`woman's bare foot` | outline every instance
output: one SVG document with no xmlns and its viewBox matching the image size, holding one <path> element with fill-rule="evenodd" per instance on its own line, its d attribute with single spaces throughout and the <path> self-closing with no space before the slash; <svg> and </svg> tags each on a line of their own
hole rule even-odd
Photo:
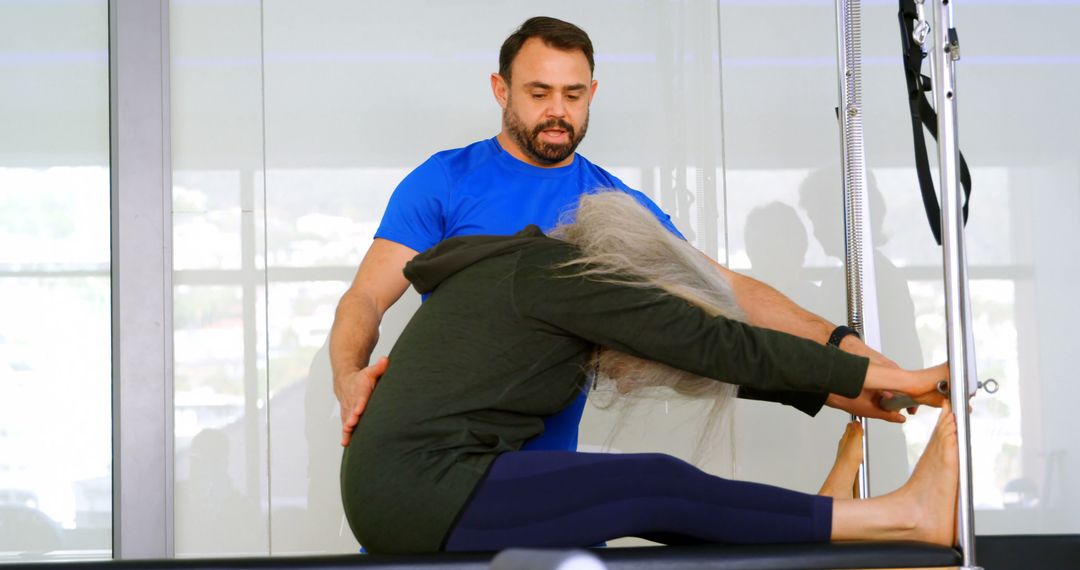
<svg viewBox="0 0 1080 570">
<path fill-rule="evenodd" d="M 908 509 L 913 526 L 911 539 L 949 546 L 955 545 L 955 519 L 959 476 L 956 421 L 949 403 L 946 399 L 932 435 L 908 482 L 894 494 L 900 499 L 898 507 Z"/>
<path fill-rule="evenodd" d="M 886 495 L 863 500 L 835 500 L 833 506 L 832 540 L 912 540 L 951 546 L 955 545 L 955 515 L 958 487 L 958 456 L 955 418 L 946 400 L 931 438 L 911 477 L 900 489 Z"/>
<path fill-rule="evenodd" d="M 863 459 L 862 432 L 862 424 L 853 421 L 847 424 L 845 431 L 839 443 L 835 463 L 817 495 L 829 496 L 835 499 L 852 499 L 854 491 L 854 486 L 858 471 Z"/>
</svg>

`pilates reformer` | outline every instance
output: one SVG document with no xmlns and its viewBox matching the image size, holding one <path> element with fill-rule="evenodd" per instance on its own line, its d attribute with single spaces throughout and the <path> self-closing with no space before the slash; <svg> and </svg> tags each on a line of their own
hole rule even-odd
<svg viewBox="0 0 1080 570">
<path fill-rule="evenodd" d="M 943 248 L 947 334 L 947 350 L 951 381 L 939 385 L 939 391 L 948 391 L 956 415 L 959 450 L 959 484 L 957 518 L 958 551 L 962 569 L 979 569 L 976 562 L 971 466 L 971 440 L 968 402 L 975 389 L 984 385 L 977 379 L 971 321 L 964 234 L 968 205 L 959 206 L 961 189 L 970 198 L 971 178 L 958 146 L 956 63 L 960 58 L 960 45 L 953 18 L 953 6 L 949 0 L 933 2 L 935 26 L 931 26 L 926 17 L 926 0 L 900 0 L 899 18 L 912 121 L 917 170 L 924 204 L 934 237 Z M 862 122 L 861 73 L 861 13 L 859 0 L 837 0 L 838 68 L 841 101 L 837 112 L 842 138 L 846 285 L 849 326 L 857 331 L 871 348 L 881 348 L 872 254 L 864 255 L 863 244 L 872 243 L 870 226 L 863 223 L 863 205 L 867 203 Z M 856 497 L 869 497 L 869 432 L 866 418 L 854 418 L 862 422 L 864 459 L 856 481 Z M 927 128 L 937 141 L 940 189 L 940 208 L 936 202 L 922 128 Z M 914 402 L 903 397 L 883 405 L 898 410 Z M 930 56 L 933 79 L 921 74 L 921 61 Z M 901 567 L 901 563 L 889 560 L 873 567 Z M 996 381 L 986 380 L 986 391 L 996 391 Z M 933 91 L 934 106 L 926 100 L 925 91 Z"/>
</svg>

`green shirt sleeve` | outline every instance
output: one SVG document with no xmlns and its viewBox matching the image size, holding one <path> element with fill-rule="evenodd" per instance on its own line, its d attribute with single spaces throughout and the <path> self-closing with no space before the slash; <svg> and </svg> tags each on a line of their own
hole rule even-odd
<svg viewBox="0 0 1080 570">
<path fill-rule="evenodd" d="M 869 361 L 834 348 L 781 332 L 757 327 L 722 317 L 712 317 L 683 300 L 657 289 L 608 283 L 574 275 L 577 269 L 555 267 L 573 253 L 571 246 L 563 245 L 523 251 L 514 279 L 514 303 L 522 317 L 530 319 L 549 333 L 575 336 L 591 342 L 719 380 L 761 391 L 783 391 L 833 393 L 853 398 L 860 393 Z"/>
<path fill-rule="evenodd" d="M 793 407 L 811 416 L 815 416 L 825 404 L 828 394 L 824 393 L 795 391 L 786 390 L 778 391 L 761 390 L 746 386 L 740 386 L 736 397 L 743 399 L 774 402 Z"/>
</svg>

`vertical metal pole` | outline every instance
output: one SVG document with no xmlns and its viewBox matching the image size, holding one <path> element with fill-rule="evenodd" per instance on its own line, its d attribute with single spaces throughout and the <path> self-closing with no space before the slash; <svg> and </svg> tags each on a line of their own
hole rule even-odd
<svg viewBox="0 0 1080 570">
<path fill-rule="evenodd" d="M 941 225 L 944 264 L 948 354 L 951 379 L 951 399 L 956 417 L 959 452 L 959 478 L 957 524 L 957 537 L 963 556 L 963 568 L 976 568 L 974 518 L 972 495 L 970 424 L 968 411 L 969 385 L 978 385 L 968 379 L 977 377 L 970 331 L 970 301 L 967 286 L 967 272 L 959 177 L 959 155 L 957 133 L 957 98 L 955 64 L 960 55 L 953 22 L 953 12 L 950 0 L 938 0 L 935 12 L 934 46 L 932 54 L 935 104 L 938 112 L 938 147 L 941 195 Z"/>
<path fill-rule="evenodd" d="M 869 347 L 880 349 L 880 339 L 871 230 L 868 223 L 864 223 L 864 213 L 867 202 L 864 146 L 863 142 L 861 76 L 861 8 L 859 0 L 836 0 L 839 91 L 840 98 L 839 117 L 842 139 L 842 168 L 845 238 L 845 260 L 848 325 L 859 333 Z M 851 417 L 863 425 L 863 460 L 856 482 L 855 497 L 869 498 L 869 432 L 866 418 Z"/>
<path fill-rule="evenodd" d="M 171 194 L 172 190 L 169 66 L 169 0 L 109 0 L 110 155 L 111 201 L 113 394 L 113 557 L 120 559 L 168 558 L 174 554 L 173 499 L 173 331 Z"/>
</svg>

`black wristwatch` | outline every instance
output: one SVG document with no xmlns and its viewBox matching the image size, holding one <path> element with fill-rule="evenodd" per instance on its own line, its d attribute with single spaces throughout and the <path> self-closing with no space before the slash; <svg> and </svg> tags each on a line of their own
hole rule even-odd
<svg viewBox="0 0 1080 570">
<path fill-rule="evenodd" d="M 828 339 L 827 344 L 838 348 L 843 338 L 849 335 L 853 335 L 861 339 L 861 335 L 854 329 L 844 325 L 840 325 L 835 328 Z"/>
</svg>

